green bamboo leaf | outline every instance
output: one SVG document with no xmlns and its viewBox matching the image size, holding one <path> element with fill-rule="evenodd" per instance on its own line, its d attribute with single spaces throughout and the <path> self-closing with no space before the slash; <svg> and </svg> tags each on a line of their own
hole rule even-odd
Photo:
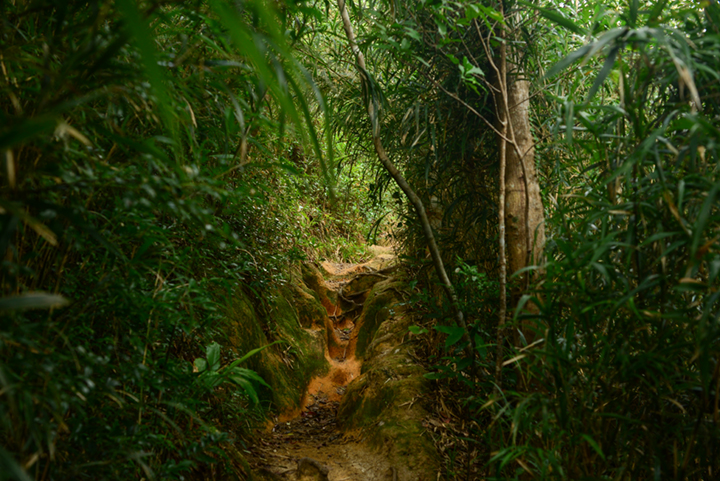
<svg viewBox="0 0 720 481">
<path fill-rule="evenodd" d="M 601 70 L 587 95 L 585 102 L 589 103 L 607 77 L 614 67 L 618 52 L 620 51 L 620 46 L 616 46 L 611 49 Z"/>
<path fill-rule="evenodd" d="M 16 204 L 1 200 L 0 201 L 0 207 L 3 210 L 11 213 L 17 217 L 30 227 L 41 237 L 50 244 L 57 247 L 57 236 L 44 224 L 34 217 L 29 214 L 25 208 L 17 206 Z"/>
<path fill-rule="evenodd" d="M 594 262 L 593 261 L 592 265 L 603 277 L 605 280 L 610 281 L 611 277 L 608 271 L 606 266 L 600 263 Z"/>
<path fill-rule="evenodd" d="M 565 69 L 579 59 L 586 55 L 592 48 L 592 44 L 588 44 L 578 49 L 567 56 L 561 60 L 551 67 L 545 75 L 546 80 L 547 79 L 551 78 L 559 73 Z"/>
<path fill-rule="evenodd" d="M 141 61 L 146 75 L 154 93 L 157 98 L 157 106 L 165 127 L 169 129 L 171 136 L 175 139 L 175 123 L 171 108 L 171 98 L 168 92 L 164 72 L 159 64 L 154 38 L 146 19 L 140 12 L 137 1 L 129 0 L 117 0 L 118 8 L 125 18 L 126 27 L 130 33 L 141 55 Z"/>
<path fill-rule="evenodd" d="M 231 376 L 230 379 L 237 384 L 242 387 L 245 392 L 254 404 L 258 404 L 259 400 L 257 393 L 251 383 L 246 379 L 241 376 Z"/>
<path fill-rule="evenodd" d="M 32 481 L 32 479 L 26 472 L 17 462 L 11 454 L 0 446 L 0 473 L 1 471 L 0 479 L 10 479 L 18 481 Z"/>
<path fill-rule="evenodd" d="M 217 342 L 213 342 L 206 348 L 206 357 L 209 371 L 217 371 L 220 366 L 220 346 Z"/>
<path fill-rule="evenodd" d="M 60 295 L 41 292 L 32 292 L 14 296 L 0 298 L 0 311 L 13 311 L 35 309 L 47 309 L 63 307 L 70 303 L 67 299 Z"/>
<path fill-rule="evenodd" d="M 247 360 L 247 359 L 268 348 L 274 345 L 286 341 L 278 340 L 266 345 L 255 349 L 250 351 L 243 356 L 239 359 L 232 362 L 228 367 L 228 369 L 231 369 Z"/>
<path fill-rule="evenodd" d="M 250 369 L 244 368 L 239 368 L 237 367 L 233 369 L 234 375 L 238 375 L 250 380 L 252 380 L 268 388 L 272 387 L 256 372 Z"/>
<path fill-rule="evenodd" d="M 628 33 L 630 31 L 626 28 L 615 28 L 604 33 L 599 39 L 594 42 L 590 44 L 591 48 L 587 55 L 586 60 L 592 57 L 606 46 L 612 42 L 619 37 Z"/>
<path fill-rule="evenodd" d="M 586 35 L 587 32 L 582 28 L 566 17 L 558 10 L 548 9 L 540 7 L 535 7 L 543 17 L 558 25 L 579 35 Z M 526 4 L 531 6 L 530 4 Z"/>
<path fill-rule="evenodd" d="M 300 118 L 287 90 L 284 77 L 278 77 L 277 73 L 282 73 L 281 65 L 277 64 L 278 68 L 273 71 L 268 64 L 268 50 L 261 36 L 252 32 L 231 4 L 222 0 L 209 0 L 209 4 L 218 16 L 218 20 L 226 28 L 231 40 L 237 49 L 250 60 L 260 78 L 270 91 L 275 99 L 280 105 L 282 112 L 289 116 L 292 122 L 300 128 L 301 124 Z M 255 9 L 258 14 L 262 14 L 271 30 L 276 30 L 274 21 L 268 20 L 266 8 Z M 282 37 L 276 37 L 277 42 L 275 46 L 282 50 Z"/>
<path fill-rule="evenodd" d="M 574 119 L 574 103 L 571 101 L 566 101 L 565 104 L 566 115 L 565 116 L 565 130 L 566 128 L 565 137 L 566 143 L 571 146 L 573 141 Z"/>
<path fill-rule="evenodd" d="M 330 194 L 334 201 L 335 189 L 335 181 L 324 157 L 317 134 L 314 127 L 313 117 L 311 113 L 303 92 L 292 77 L 287 78 L 289 84 L 292 88 L 301 107 L 302 112 L 306 122 L 308 132 L 317 157 L 320 163 L 324 179 L 329 188 Z M 332 163 L 332 135 L 327 138 L 328 144 L 328 153 L 330 157 L 330 163 Z M 321 105 L 325 113 L 326 119 L 329 114 L 324 108 L 324 101 L 319 91 L 317 95 L 322 101 Z M 327 133 L 331 133 L 331 127 L 329 119 L 325 123 Z"/>
<path fill-rule="evenodd" d="M 715 184 L 707 195 L 707 196 L 701 208 L 693 228 L 693 237 L 691 247 L 691 254 L 694 258 L 698 254 L 698 250 L 705 236 L 705 230 L 709 222 L 713 209 L 716 208 L 716 198 L 717 194 L 720 189 L 720 184 Z"/>
<path fill-rule="evenodd" d="M 29 120 L 17 121 L 6 119 L 4 129 L 7 128 L 0 136 L 0 151 L 8 149 L 14 146 L 25 142 L 40 135 L 50 135 L 54 130 L 57 125 L 57 120 L 54 118 L 48 118 L 42 117 Z"/>
<path fill-rule="evenodd" d="M 593 438 L 588 435 L 582 433 L 581 437 L 590 444 L 590 445 L 598 454 L 602 459 L 605 459 L 605 456 L 603 452 L 599 445 Z"/>
</svg>

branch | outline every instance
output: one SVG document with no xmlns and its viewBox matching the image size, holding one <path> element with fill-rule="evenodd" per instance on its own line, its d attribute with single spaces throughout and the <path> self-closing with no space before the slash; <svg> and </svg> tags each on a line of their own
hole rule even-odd
<svg viewBox="0 0 720 481">
<path fill-rule="evenodd" d="M 348 42 L 357 62 L 357 66 L 365 89 L 369 96 L 367 105 L 368 113 L 372 126 L 373 142 L 377 156 L 385 169 L 392 177 L 414 207 L 421 223 L 426 240 L 436 272 L 442 283 L 445 293 L 450 300 L 455 319 L 459 326 L 463 328 L 464 351 L 467 357 L 474 360 L 474 347 L 468 333 L 468 329 L 461 309 L 457 295 L 444 267 L 444 264 L 422 201 L 387 155 L 380 137 L 380 123 L 379 112 L 375 111 L 376 106 L 371 92 L 365 59 L 356 42 L 346 5 L 344 0 L 336 0 L 338 5 Z"/>
<path fill-rule="evenodd" d="M 496 96 L 496 110 L 502 133 L 500 143 L 499 203 L 499 212 L 498 216 L 499 226 L 499 240 L 500 274 L 499 284 L 500 295 L 499 318 L 497 330 L 496 351 L 495 382 L 498 390 L 502 391 L 502 374 L 505 321 L 507 314 L 507 295 L 506 291 L 507 277 L 506 243 L 505 234 L 506 229 L 505 220 L 505 202 L 506 186 L 505 181 L 507 136 L 510 119 L 509 111 L 498 108 L 499 101 Z M 507 107 L 506 76 L 506 45 L 504 41 L 505 31 L 503 27 L 500 34 L 501 38 L 500 51 L 500 65 L 498 69 L 492 58 L 482 36 L 480 38 L 489 60 L 496 73 L 503 99 L 501 100 Z M 515 144 L 514 136 L 510 143 Z"/>
</svg>

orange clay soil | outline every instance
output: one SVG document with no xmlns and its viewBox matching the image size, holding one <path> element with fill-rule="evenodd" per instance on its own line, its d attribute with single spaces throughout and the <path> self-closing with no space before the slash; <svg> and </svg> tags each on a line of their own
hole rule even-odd
<svg viewBox="0 0 720 481">
<path fill-rule="evenodd" d="M 329 347 L 325 355 L 330 365 L 330 370 L 326 375 L 312 379 L 310 383 L 302 405 L 304 409 L 313 404 L 319 399 L 324 399 L 331 402 L 339 402 L 345 391 L 344 387 L 356 378 L 360 376 L 362 363 L 355 358 L 355 348 L 357 340 L 357 330 L 362 326 L 356 326 L 350 316 L 344 316 L 340 307 L 335 305 L 325 305 L 328 314 L 333 321 L 335 338 L 337 343 Z M 371 246 L 370 250 L 377 256 L 370 261 L 362 264 L 336 263 L 325 261 L 321 263 L 322 268 L 332 277 L 324 282 L 329 289 L 337 291 L 347 284 L 354 275 L 376 269 L 388 264 L 394 260 L 391 247 Z"/>
<path fill-rule="evenodd" d="M 316 330 L 332 324 L 334 332 L 328 334 L 335 337 L 325 354 L 330 366 L 328 373 L 311 380 L 299 410 L 281 413 L 269 429 L 250 450 L 249 460 L 259 479 L 279 480 L 296 479 L 297 461 L 302 458 L 311 458 L 330 469 L 325 479 L 321 473 L 313 479 L 335 481 L 391 481 L 396 478 L 396 470 L 383 458 L 360 443 L 359 439 L 351 433 L 342 433 L 337 426 L 336 414 L 339 403 L 349 383 L 360 376 L 362 362 L 355 357 L 356 331 L 362 326 L 356 326 L 350 316 L 344 316 L 339 306 L 325 305 L 332 323 L 325 323 L 319 320 L 314 324 Z M 355 274 L 384 267 L 393 260 L 389 248 L 376 248 L 376 256 L 372 261 L 362 264 L 347 264 L 323 262 L 322 267 L 331 278 L 324 282 L 329 289 L 339 291 Z"/>
</svg>

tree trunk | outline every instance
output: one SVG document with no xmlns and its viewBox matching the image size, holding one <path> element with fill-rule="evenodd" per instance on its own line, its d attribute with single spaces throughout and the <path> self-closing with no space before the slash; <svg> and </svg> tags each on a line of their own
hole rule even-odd
<svg viewBox="0 0 720 481">
<path fill-rule="evenodd" d="M 501 317 L 499 321 L 498 344 L 503 342 L 503 334 L 505 303 L 504 290 L 507 272 L 511 275 L 532 264 L 540 264 L 545 241 L 544 212 L 534 161 L 534 147 L 529 118 L 529 85 L 517 60 L 514 72 L 508 72 L 509 59 L 518 59 L 517 53 L 508 49 L 508 36 L 507 24 L 503 24 L 497 34 L 501 41 L 496 59 L 491 55 L 490 38 L 484 40 L 476 23 L 476 28 L 495 73 L 497 81 L 493 88 L 497 121 L 497 139 L 501 158 L 500 211 L 504 218 L 500 219 L 500 232 L 505 234 L 500 243 L 500 257 Z M 514 280 L 510 305 L 515 305 L 534 276 L 526 272 Z M 530 343 L 535 337 L 535 325 L 530 322 L 524 322 L 522 333 Z M 529 303 L 524 307 L 531 312 L 537 312 L 537 305 Z M 502 346 L 498 345 L 498 371 L 502 357 Z M 503 253 L 507 245 L 507 260 Z M 504 15 L 502 2 L 499 11 Z"/>
<path fill-rule="evenodd" d="M 508 146 L 509 124 L 504 100 L 506 96 L 506 53 L 505 32 L 504 27 L 500 33 L 501 43 L 499 50 L 499 60 L 496 68 L 499 87 L 495 94 L 495 104 L 498 125 L 499 169 L 499 220 L 499 253 L 500 275 L 499 282 L 500 300 L 496 341 L 495 378 L 495 383 L 498 390 L 502 391 L 502 368 L 504 356 L 505 328 L 505 323 L 507 315 L 507 271 L 506 240 L 506 173 L 506 153 Z"/>
<path fill-rule="evenodd" d="M 514 273 L 528 265 L 540 263 L 545 240 L 544 219 L 544 211 L 534 161 L 534 141 L 531 134 L 529 118 L 529 84 L 525 79 L 519 78 L 522 72 L 516 72 L 515 79 L 510 78 L 507 87 L 507 97 L 511 136 L 514 141 L 514 148 L 505 149 L 506 161 L 505 183 L 506 187 L 506 220 L 509 272 Z M 522 275 L 521 290 L 525 288 L 532 276 Z"/>
<path fill-rule="evenodd" d="M 499 100 L 503 105 L 503 112 L 499 119 L 507 119 L 509 144 L 504 150 L 505 158 L 505 212 L 506 242 L 508 250 L 508 271 L 511 275 L 530 265 L 540 264 L 545 241 L 544 210 L 535 166 L 534 151 L 534 141 L 531 133 L 529 117 L 529 83 L 523 77 L 524 73 L 518 66 L 513 74 L 506 77 L 506 85 L 500 89 L 506 93 Z M 534 275 L 526 272 L 515 279 L 511 293 L 512 305 L 516 305 L 521 296 L 527 289 Z M 527 342 L 531 343 L 536 337 L 536 328 L 535 323 L 524 321 L 521 331 Z M 531 313 L 537 313 L 537 306 L 529 302 L 524 308 Z M 519 340 L 516 335 L 515 344 L 520 345 Z M 503 139 L 499 138 L 499 142 L 507 142 Z"/>
</svg>

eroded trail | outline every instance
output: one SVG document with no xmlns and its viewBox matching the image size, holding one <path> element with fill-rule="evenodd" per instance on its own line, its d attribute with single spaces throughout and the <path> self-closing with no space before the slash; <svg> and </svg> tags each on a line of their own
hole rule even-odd
<svg viewBox="0 0 720 481">
<path fill-rule="evenodd" d="M 395 260 L 390 249 L 373 246 L 376 256 L 372 261 L 362 264 L 343 264 L 324 262 L 321 266 L 324 271 L 325 280 L 315 287 L 327 312 L 327 319 L 318 319 L 311 329 L 326 331 L 326 356 L 329 366 L 327 373 L 311 380 L 299 410 L 281 414 L 270 428 L 251 449 L 250 464 L 260 479 L 352 481 L 366 481 L 397 480 L 397 470 L 382 455 L 364 446 L 361 432 L 343 432 L 338 424 L 337 411 L 348 384 L 361 376 L 362 362 L 356 356 L 356 344 L 362 328 L 361 315 L 364 301 L 373 284 L 385 277 L 381 272 Z"/>
<path fill-rule="evenodd" d="M 254 449 L 255 467 L 256 471 L 267 479 L 287 479 L 346 481 L 394 480 L 395 469 L 379 454 L 366 448 L 359 439 L 341 433 L 337 425 L 337 402 L 325 402 L 320 398 L 308 407 L 301 416 L 290 421 L 277 423 L 270 432 L 265 435 Z M 303 464 L 300 460 L 312 460 L 306 463 L 305 472 L 299 476 L 298 469 Z"/>
</svg>

